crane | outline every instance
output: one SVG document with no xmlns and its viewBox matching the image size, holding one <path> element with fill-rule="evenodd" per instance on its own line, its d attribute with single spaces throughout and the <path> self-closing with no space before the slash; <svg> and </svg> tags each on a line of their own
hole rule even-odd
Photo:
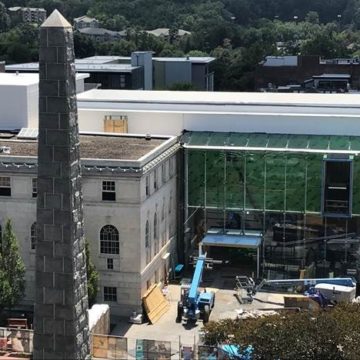
<svg viewBox="0 0 360 360">
<path fill-rule="evenodd" d="M 208 323 L 209 319 L 210 313 L 215 303 L 215 294 L 212 292 L 207 292 L 205 288 L 202 292 L 199 288 L 202 278 L 203 271 L 206 264 L 206 254 L 200 254 L 197 260 L 192 280 L 189 285 L 183 285 L 181 288 L 181 298 L 178 304 L 176 321 L 181 322 L 183 318 L 188 321 L 195 321 L 202 317 L 204 323 Z"/>
</svg>

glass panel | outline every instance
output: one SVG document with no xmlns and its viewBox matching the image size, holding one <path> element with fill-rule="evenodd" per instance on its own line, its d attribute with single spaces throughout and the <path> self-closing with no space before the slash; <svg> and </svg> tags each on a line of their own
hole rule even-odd
<svg viewBox="0 0 360 360">
<path fill-rule="evenodd" d="M 242 226 L 243 218 L 243 212 L 241 211 L 232 211 L 228 210 L 226 211 L 225 222 L 225 228 L 228 229 L 233 230 L 237 230 L 240 232 L 242 231 L 243 225 Z"/>
<path fill-rule="evenodd" d="M 307 156 L 307 174 L 306 187 L 307 191 L 306 202 L 306 211 L 315 212 L 321 212 L 322 183 L 323 161 L 323 156 L 319 154 L 312 154 Z"/>
<path fill-rule="evenodd" d="M 248 142 L 248 134 L 232 133 L 230 133 L 229 140 L 229 145 L 231 146 L 235 146 L 242 147 L 247 146 Z"/>
<path fill-rule="evenodd" d="M 360 214 L 360 161 L 359 157 L 355 157 L 353 161 L 353 188 L 352 213 L 355 214 Z"/>
<path fill-rule="evenodd" d="M 313 136 L 309 137 L 309 148 L 312 149 L 328 149 L 329 145 L 329 140 L 328 136 Z"/>
<path fill-rule="evenodd" d="M 299 211 L 303 212 L 305 209 L 305 190 L 306 168 L 306 161 L 303 154 L 288 154 L 286 161 L 287 161 L 286 166 L 286 210 L 295 211 Z"/>
<path fill-rule="evenodd" d="M 350 144 L 349 137 L 345 136 L 330 136 L 330 143 L 329 148 L 332 150 L 349 150 L 350 148 Z"/>
<path fill-rule="evenodd" d="M 206 206 L 222 208 L 224 207 L 224 177 L 225 153 L 218 151 L 207 151 L 206 154 Z"/>
<path fill-rule="evenodd" d="M 229 133 L 211 133 L 208 143 L 209 146 L 227 146 L 228 142 Z"/>
<path fill-rule="evenodd" d="M 264 209 L 264 153 L 249 154 L 250 153 L 246 155 L 246 173 L 245 192 L 246 190 L 245 199 L 245 205 L 246 209 Z"/>
<path fill-rule="evenodd" d="M 280 153 L 272 153 L 266 155 L 266 192 L 265 196 L 266 202 L 266 206 L 265 204 L 267 210 L 273 210 L 284 211 L 285 189 L 285 172 L 286 158 L 284 154 Z"/>
<path fill-rule="evenodd" d="M 248 147 L 258 147 L 265 148 L 267 147 L 268 139 L 268 135 L 266 134 L 249 134 L 249 140 Z"/>
<path fill-rule="evenodd" d="M 224 210 L 210 209 L 206 209 L 206 231 L 223 231 L 225 226 L 225 221 L 224 223 L 225 217 L 225 212 Z"/>
<path fill-rule="evenodd" d="M 189 145 L 194 145 L 192 146 L 201 145 L 206 145 L 209 139 L 210 133 L 206 132 L 192 132 L 191 135 L 189 143 Z"/>
<path fill-rule="evenodd" d="M 188 184 L 187 182 L 188 190 L 188 201 L 189 205 L 198 206 L 203 206 L 204 204 L 205 175 L 205 152 L 201 151 L 193 150 L 186 150 L 188 153 Z"/>
<path fill-rule="evenodd" d="M 360 137 L 350 137 L 351 149 L 352 150 L 360 150 Z"/>
<path fill-rule="evenodd" d="M 271 148 L 287 148 L 288 138 L 288 136 L 284 134 L 274 134 L 269 136 L 268 147 Z"/>
<path fill-rule="evenodd" d="M 308 148 L 308 136 L 304 135 L 289 135 L 288 138 L 288 148 L 295 149 L 304 149 Z"/>
<path fill-rule="evenodd" d="M 263 233 L 262 232 L 264 231 L 263 225 L 264 221 L 264 213 L 259 211 L 246 211 L 245 213 L 245 217 L 244 232 L 250 232 L 254 231 Z"/>
<path fill-rule="evenodd" d="M 244 209 L 244 157 L 242 153 L 236 152 L 227 152 L 226 157 L 226 208 L 231 208 Z"/>
</svg>

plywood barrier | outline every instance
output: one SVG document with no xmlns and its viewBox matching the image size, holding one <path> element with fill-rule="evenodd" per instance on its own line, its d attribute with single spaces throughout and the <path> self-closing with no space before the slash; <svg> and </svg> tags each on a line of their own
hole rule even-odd
<svg viewBox="0 0 360 360">
<path fill-rule="evenodd" d="M 157 322 L 161 317 L 165 313 L 169 310 L 170 306 L 169 302 L 166 299 L 157 285 L 153 285 L 147 291 L 142 298 L 145 310 L 150 322 L 153 324 Z"/>
</svg>

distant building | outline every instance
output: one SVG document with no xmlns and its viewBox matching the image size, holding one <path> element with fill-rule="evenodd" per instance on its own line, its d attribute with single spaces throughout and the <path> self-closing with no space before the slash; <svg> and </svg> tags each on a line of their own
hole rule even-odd
<svg viewBox="0 0 360 360">
<path fill-rule="evenodd" d="M 126 35 L 126 31 L 112 31 L 107 29 L 96 27 L 85 27 L 83 28 L 79 28 L 78 31 L 82 34 L 89 37 L 95 41 L 99 42 L 114 41 L 119 40 L 125 37 Z"/>
<path fill-rule="evenodd" d="M 264 61 L 257 66 L 255 74 L 255 86 L 256 90 L 270 87 L 277 88 L 278 86 L 299 85 L 310 79 L 314 76 L 341 75 L 350 75 L 349 82 L 353 89 L 360 89 L 360 62 L 358 58 L 350 59 L 322 59 L 318 56 L 267 56 Z"/>
<path fill-rule="evenodd" d="M 46 10 L 42 8 L 38 8 L 22 7 L 16 6 L 18 7 L 11 7 L 8 9 L 11 17 L 14 20 L 19 22 L 30 23 L 36 23 L 40 24 L 45 21 L 45 20 L 47 16 Z"/>
<path fill-rule="evenodd" d="M 156 28 L 158 29 L 150 30 L 146 31 L 146 33 L 159 37 L 169 40 L 170 38 L 171 29 L 167 28 Z M 185 30 L 179 29 L 178 29 L 176 34 L 174 34 L 175 38 L 191 35 L 191 32 Z"/>
<path fill-rule="evenodd" d="M 96 18 L 92 18 L 87 16 L 80 16 L 82 17 L 75 18 L 74 21 L 74 26 L 75 30 L 77 30 L 85 28 L 98 28 L 100 27 L 100 23 Z"/>
<path fill-rule="evenodd" d="M 77 59 L 75 63 L 77 72 L 82 73 L 87 73 L 91 76 L 85 82 L 89 84 L 101 84 L 102 89 L 142 89 L 146 90 L 159 89 L 167 89 L 176 84 L 190 84 L 197 90 L 214 91 L 214 75 L 211 65 L 216 58 L 210 57 L 152 57 L 152 52 L 138 52 L 132 53 L 131 57 L 111 56 L 97 56 L 81 59 Z M 6 66 L 6 72 L 38 72 L 38 63 L 29 63 L 27 64 L 15 64 Z M 83 31 L 91 28 L 89 28 L 79 30 Z M 90 29 L 93 30 L 101 30 L 99 29 Z"/>
</svg>

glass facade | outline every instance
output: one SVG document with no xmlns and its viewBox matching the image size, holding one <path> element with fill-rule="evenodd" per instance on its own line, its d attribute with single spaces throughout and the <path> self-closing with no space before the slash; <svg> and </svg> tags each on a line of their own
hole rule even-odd
<svg viewBox="0 0 360 360">
<path fill-rule="evenodd" d="M 186 201 L 185 220 L 187 250 L 196 245 L 210 228 L 236 229 L 244 234 L 251 231 L 261 232 L 263 237 L 261 267 L 263 276 L 269 278 L 299 278 L 301 274 L 307 277 L 321 277 L 351 275 L 357 276 L 359 266 L 360 198 L 360 160 L 357 155 L 360 145 L 360 139 L 354 137 L 223 133 L 191 132 L 183 135 L 186 174 L 185 197 Z"/>
</svg>

